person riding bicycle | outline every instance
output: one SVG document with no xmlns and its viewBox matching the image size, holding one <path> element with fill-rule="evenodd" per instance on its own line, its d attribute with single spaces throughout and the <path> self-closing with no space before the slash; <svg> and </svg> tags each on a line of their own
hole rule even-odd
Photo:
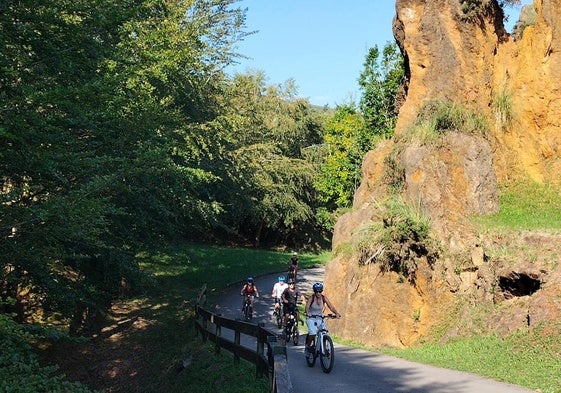
<svg viewBox="0 0 561 393">
<path fill-rule="evenodd" d="M 341 316 L 327 297 L 323 293 L 323 283 L 316 283 L 312 285 L 314 294 L 309 298 L 306 304 L 305 313 L 307 318 L 306 322 L 308 329 L 308 333 L 306 339 L 306 353 L 313 353 L 313 343 L 319 327 L 322 325 L 323 321 L 321 317 L 326 305 L 333 314 L 339 319 Z"/>
<path fill-rule="evenodd" d="M 288 279 L 287 282 L 288 286 L 282 294 L 281 298 L 283 305 L 283 310 L 284 320 L 283 324 L 285 327 L 287 322 L 289 314 L 294 314 L 296 318 L 296 323 L 298 323 L 299 319 L 297 311 L 297 302 L 299 297 L 303 304 L 306 302 L 304 295 L 296 289 L 294 279 Z"/>
<path fill-rule="evenodd" d="M 283 291 L 287 288 L 288 288 L 285 277 L 281 275 L 281 276 L 278 277 L 278 282 L 274 284 L 271 295 L 275 302 L 274 305 L 274 314 L 275 316 L 277 312 L 280 312 L 279 307 L 279 303 L 283 302 L 282 301 L 281 299 Z"/>
<path fill-rule="evenodd" d="M 289 280 L 291 280 L 289 279 L 295 280 L 296 274 L 295 269 L 296 269 L 294 265 L 290 264 L 289 263 L 288 270 L 286 275 L 286 279 Z"/>
<path fill-rule="evenodd" d="M 290 266 L 291 264 L 294 268 L 293 270 L 294 272 L 294 280 L 298 279 L 297 278 L 297 274 L 299 269 L 299 261 L 297 252 L 293 252 L 292 256 L 290 260 Z"/>
<path fill-rule="evenodd" d="M 248 298 L 249 297 L 251 304 L 250 304 L 253 310 L 254 300 L 255 297 L 259 297 L 259 293 L 254 281 L 253 277 L 248 277 L 246 282 L 242 288 L 240 293 L 243 297 L 242 308 L 242 314 L 244 310 L 244 307 Z"/>
</svg>

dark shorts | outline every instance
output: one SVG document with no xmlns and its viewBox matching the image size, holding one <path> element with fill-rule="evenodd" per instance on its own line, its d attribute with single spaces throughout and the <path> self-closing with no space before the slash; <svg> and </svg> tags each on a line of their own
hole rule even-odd
<svg viewBox="0 0 561 393">
<path fill-rule="evenodd" d="M 283 313 L 285 314 L 289 313 L 293 313 L 295 311 L 296 307 L 297 306 L 293 303 L 285 303 L 287 304 L 283 304 Z"/>
</svg>

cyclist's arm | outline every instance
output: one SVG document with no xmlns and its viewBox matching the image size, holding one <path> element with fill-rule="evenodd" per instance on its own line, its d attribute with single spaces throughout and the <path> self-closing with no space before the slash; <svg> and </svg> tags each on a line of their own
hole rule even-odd
<svg viewBox="0 0 561 393">
<path fill-rule="evenodd" d="M 335 314 L 337 318 L 340 318 L 341 316 L 336 310 L 335 308 L 327 297 L 324 296 L 324 298 L 325 302 L 330 310 Z"/>
<path fill-rule="evenodd" d="M 311 315 L 309 313 L 309 307 L 310 307 L 313 300 L 313 296 L 315 295 L 313 295 L 307 300 L 305 310 L 306 317 L 307 316 Z"/>
<path fill-rule="evenodd" d="M 285 295 L 286 291 L 287 290 L 283 291 L 282 296 L 281 294 L 281 299 L 282 303 L 288 303 L 288 300 Z"/>
</svg>

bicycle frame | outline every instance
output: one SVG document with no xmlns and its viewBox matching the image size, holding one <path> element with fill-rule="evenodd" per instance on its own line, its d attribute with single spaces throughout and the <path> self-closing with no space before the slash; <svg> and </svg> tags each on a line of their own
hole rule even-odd
<svg viewBox="0 0 561 393">
<path fill-rule="evenodd" d="M 330 336 L 325 323 L 325 318 L 336 318 L 336 316 L 331 314 L 326 315 L 312 315 L 311 318 L 321 318 L 321 323 L 315 322 L 318 329 L 314 339 L 313 349 L 315 347 L 315 353 L 311 356 L 307 355 L 306 360 L 309 367 L 313 367 L 317 358 L 319 357 L 322 370 L 326 373 L 331 372 L 334 364 L 334 349 L 333 342 Z"/>
<path fill-rule="evenodd" d="M 245 296 L 244 305 L 244 316 L 246 320 L 248 320 L 252 319 L 253 313 L 253 308 L 252 304 L 255 298 L 255 295 L 243 295 L 241 296 Z"/>
</svg>

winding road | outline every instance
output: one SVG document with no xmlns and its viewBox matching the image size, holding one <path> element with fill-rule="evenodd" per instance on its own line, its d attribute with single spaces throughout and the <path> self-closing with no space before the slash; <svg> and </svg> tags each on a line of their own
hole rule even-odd
<svg viewBox="0 0 561 393">
<path fill-rule="evenodd" d="M 313 368 L 307 367 L 304 356 L 304 346 L 305 336 L 301 335 L 299 346 L 287 344 L 287 352 L 290 376 L 295 393 L 323 392 L 354 393 L 362 392 L 383 393 L 403 392 L 432 393 L 528 393 L 533 391 L 517 386 L 499 382 L 472 374 L 415 363 L 392 357 L 349 347 L 335 343 L 335 366 L 330 374 L 323 373 L 318 361 Z M 279 275 L 269 275 L 257 278 L 255 282 L 262 297 L 256 299 L 254 323 L 263 322 L 269 330 L 281 333 L 274 324 L 272 317 L 272 307 L 271 290 Z M 239 318 L 242 300 L 239 294 L 241 283 L 239 287 L 233 286 L 225 292 L 221 302 L 216 308 L 215 312 L 231 318 Z M 323 267 L 299 271 L 298 289 L 305 293 L 310 292 L 314 282 L 323 281 Z M 251 347 L 256 343 L 243 343 Z"/>
</svg>

